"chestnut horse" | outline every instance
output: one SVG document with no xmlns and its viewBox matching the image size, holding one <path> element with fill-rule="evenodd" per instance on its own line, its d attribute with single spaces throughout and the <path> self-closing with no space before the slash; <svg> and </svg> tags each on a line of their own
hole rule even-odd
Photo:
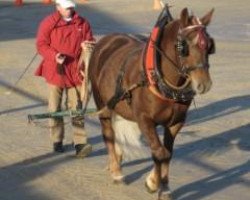
<svg viewBox="0 0 250 200">
<path fill-rule="evenodd" d="M 109 162 L 109 169 L 114 181 L 122 181 L 123 177 L 121 169 L 122 153 L 119 148 L 115 143 L 116 136 L 113 125 L 113 119 L 115 115 L 123 116 L 123 118 L 137 123 L 147 142 L 150 148 L 154 165 L 152 170 L 146 179 L 146 187 L 150 192 L 154 192 L 158 191 L 159 199 L 171 199 L 168 187 L 169 165 L 172 154 L 174 140 L 177 134 L 184 125 L 186 114 L 195 94 L 204 94 L 210 90 L 212 83 L 209 72 L 209 54 L 213 54 L 214 42 L 207 32 L 206 27 L 210 22 L 213 13 L 213 9 L 201 18 L 189 14 L 187 8 L 183 9 L 180 15 L 180 19 L 173 19 L 166 6 L 158 20 L 147 42 L 126 34 L 113 34 L 103 37 L 96 45 L 90 61 L 89 77 L 91 81 L 95 103 L 96 103 L 98 110 L 101 110 L 99 117 L 102 129 L 104 141 L 108 150 Z M 160 124 L 164 129 L 164 137 L 162 143 L 157 134 L 156 128 Z"/>
</svg>

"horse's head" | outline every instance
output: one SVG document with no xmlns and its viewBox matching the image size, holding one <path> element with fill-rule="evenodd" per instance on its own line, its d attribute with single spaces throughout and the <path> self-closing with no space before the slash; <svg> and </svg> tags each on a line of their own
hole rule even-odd
<svg viewBox="0 0 250 200">
<path fill-rule="evenodd" d="M 177 45 L 176 43 L 177 52 L 180 62 L 182 68 L 181 71 L 189 77 L 191 81 L 193 90 L 198 94 L 202 94 L 207 92 L 210 90 L 212 83 L 209 72 L 209 55 L 215 52 L 215 46 L 213 39 L 209 35 L 206 30 L 207 25 L 210 23 L 212 16 L 214 10 L 209 11 L 206 15 L 201 18 L 199 18 L 193 15 L 189 15 L 187 8 L 182 10 L 179 22 L 179 27 L 177 35 Z"/>
</svg>

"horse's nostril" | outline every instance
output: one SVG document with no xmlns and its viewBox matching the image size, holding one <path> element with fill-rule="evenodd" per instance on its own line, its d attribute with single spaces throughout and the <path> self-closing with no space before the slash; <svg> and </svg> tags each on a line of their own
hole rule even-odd
<svg viewBox="0 0 250 200">
<path fill-rule="evenodd" d="M 203 84 L 199 83 L 196 88 L 196 91 L 200 94 L 202 94 L 203 93 L 205 88 Z"/>
<path fill-rule="evenodd" d="M 200 92 L 203 88 L 203 85 L 202 84 L 198 84 L 197 87 L 197 88 Z"/>
</svg>

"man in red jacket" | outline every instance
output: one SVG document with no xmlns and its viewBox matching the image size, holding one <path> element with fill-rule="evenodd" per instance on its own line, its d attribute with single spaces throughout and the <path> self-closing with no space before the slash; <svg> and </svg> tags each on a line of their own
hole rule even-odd
<svg viewBox="0 0 250 200">
<path fill-rule="evenodd" d="M 56 11 L 44 19 L 41 23 L 38 30 L 36 44 L 39 54 L 44 58 L 35 73 L 37 76 L 41 76 L 45 78 L 48 85 L 48 89 L 49 93 L 48 98 L 48 107 L 50 112 L 60 111 L 62 102 L 63 91 L 65 91 L 66 97 L 66 107 L 71 110 L 82 109 L 82 103 L 80 99 L 80 90 L 83 78 L 80 72 L 84 67 L 78 64 L 83 45 L 94 40 L 90 25 L 87 20 L 78 15 L 75 10 L 75 3 L 71 0 L 56 0 Z M 92 146 L 87 143 L 87 137 L 84 128 L 84 122 L 83 117 L 72 118 L 73 134 L 73 141 L 76 151 L 76 157 L 86 157 L 92 150 Z M 50 132 L 53 143 L 54 152 L 63 152 L 64 125 L 63 118 L 49 119 Z"/>
</svg>

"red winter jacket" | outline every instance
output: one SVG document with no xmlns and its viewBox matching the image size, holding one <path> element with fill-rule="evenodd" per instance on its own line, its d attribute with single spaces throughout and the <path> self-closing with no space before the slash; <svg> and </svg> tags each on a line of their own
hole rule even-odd
<svg viewBox="0 0 250 200">
<path fill-rule="evenodd" d="M 44 19 L 41 23 L 38 30 L 36 43 L 37 49 L 39 53 L 43 58 L 42 62 L 36 71 L 35 75 L 44 77 L 48 83 L 64 88 L 65 87 L 72 87 L 81 84 L 82 79 L 79 72 L 78 65 L 78 61 L 80 56 L 81 50 L 81 43 L 86 40 L 94 41 L 92 33 L 91 28 L 87 20 L 75 13 L 72 20 L 69 23 L 62 19 L 60 14 L 57 10 L 56 12 L 49 16 Z M 55 59 L 56 53 L 61 53 L 67 56 L 64 63 L 65 70 L 65 74 L 61 75 L 57 73 L 57 64 Z"/>
</svg>

